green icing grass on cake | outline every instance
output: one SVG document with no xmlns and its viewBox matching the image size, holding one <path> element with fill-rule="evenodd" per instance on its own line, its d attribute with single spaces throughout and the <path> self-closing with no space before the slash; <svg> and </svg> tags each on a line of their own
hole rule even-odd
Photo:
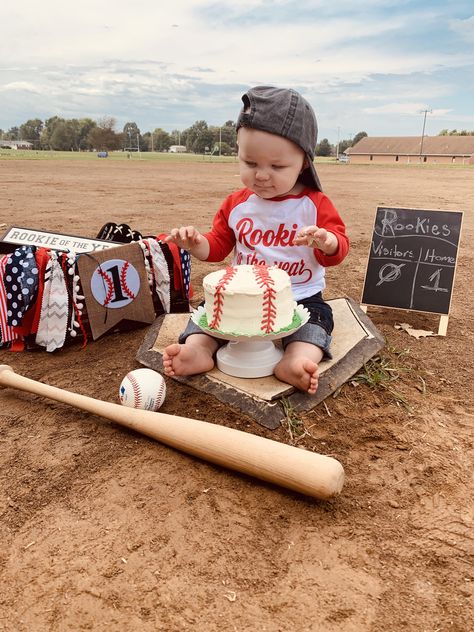
<svg viewBox="0 0 474 632">
<path fill-rule="evenodd" d="M 240 336 L 251 336 L 248 334 L 243 334 L 239 332 L 225 332 L 221 330 L 217 329 L 210 328 L 208 324 L 206 312 L 200 318 L 198 322 L 199 326 L 204 329 L 208 330 L 210 333 L 215 332 L 223 335 Z M 300 316 L 295 309 L 293 316 L 292 322 L 287 326 L 277 331 L 273 331 L 268 334 L 260 333 L 262 334 L 251 334 L 254 335 L 273 335 L 281 333 L 281 332 L 290 331 L 297 328 L 301 325 L 302 320 Z"/>
</svg>

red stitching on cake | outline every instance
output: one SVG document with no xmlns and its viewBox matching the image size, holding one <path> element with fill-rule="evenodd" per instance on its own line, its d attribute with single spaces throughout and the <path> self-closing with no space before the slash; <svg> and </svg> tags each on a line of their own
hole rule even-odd
<svg viewBox="0 0 474 632">
<path fill-rule="evenodd" d="M 216 286 L 215 291 L 213 309 L 212 321 L 209 325 L 210 328 L 217 329 L 219 328 L 221 318 L 223 309 L 224 299 L 223 292 L 231 280 L 235 275 L 237 271 L 235 267 L 231 266 L 227 266 L 224 274 L 219 282 Z"/>
<path fill-rule="evenodd" d="M 270 333 L 274 331 L 276 312 L 276 307 L 275 302 L 276 292 L 274 288 L 274 281 L 271 277 L 267 266 L 254 265 L 253 268 L 257 283 L 264 291 L 262 299 L 263 303 L 262 309 L 263 309 L 261 324 L 261 330 L 265 333 Z"/>
</svg>

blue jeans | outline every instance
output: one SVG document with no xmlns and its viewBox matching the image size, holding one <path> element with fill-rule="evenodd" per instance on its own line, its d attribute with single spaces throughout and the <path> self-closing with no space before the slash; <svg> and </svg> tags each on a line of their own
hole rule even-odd
<svg viewBox="0 0 474 632">
<path fill-rule="evenodd" d="M 294 333 L 282 339 L 282 343 L 284 350 L 289 343 L 297 341 L 306 342 L 321 348 L 326 358 L 332 358 L 329 349 L 332 339 L 331 335 L 334 325 L 332 310 L 329 304 L 323 300 L 321 292 L 312 296 L 300 300 L 297 302 L 307 308 L 310 314 L 309 321 Z"/>
</svg>

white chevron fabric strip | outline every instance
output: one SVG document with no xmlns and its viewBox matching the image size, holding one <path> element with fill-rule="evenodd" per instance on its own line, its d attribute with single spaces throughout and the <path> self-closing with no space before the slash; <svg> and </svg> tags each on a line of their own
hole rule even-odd
<svg viewBox="0 0 474 632">
<path fill-rule="evenodd" d="M 46 347 L 47 345 L 47 334 L 48 325 L 46 316 L 51 286 L 51 273 L 52 263 L 50 259 L 46 266 L 44 276 L 43 291 L 41 309 L 36 338 L 36 343 L 41 346 Z"/>
<path fill-rule="evenodd" d="M 150 239 L 148 242 L 150 253 L 152 259 L 155 282 L 155 288 L 156 292 L 159 297 L 165 311 L 165 312 L 170 313 L 170 304 L 171 300 L 170 295 L 170 277 L 167 262 L 161 249 L 156 240 Z"/>
<path fill-rule="evenodd" d="M 55 253 L 51 253 L 51 270 L 48 282 L 48 293 L 46 293 L 46 280 L 39 326 L 36 338 L 36 342 L 42 346 L 45 346 L 47 351 L 51 352 L 62 347 L 65 341 L 68 324 L 69 301 L 66 283 L 64 277 L 63 271 Z"/>
</svg>

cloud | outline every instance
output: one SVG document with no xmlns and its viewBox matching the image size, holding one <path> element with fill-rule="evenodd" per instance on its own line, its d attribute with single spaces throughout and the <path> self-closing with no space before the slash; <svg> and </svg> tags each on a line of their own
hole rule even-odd
<svg viewBox="0 0 474 632">
<path fill-rule="evenodd" d="M 161 4 L 153 0 L 139 0 L 133 7 L 128 0 L 83 0 L 78 6 L 58 0 L 44 0 L 36 6 L 29 0 L 15 0 L 2 8 L 2 20 L 9 28 L 2 31 L 0 58 L 1 128 L 17 125 L 30 117 L 115 116 L 121 124 L 134 119 L 142 129 L 159 127 L 182 129 L 203 118 L 213 125 L 237 117 L 241 94 L 249 86 L 263 83 L 294 87 L 304 93 L 317 109 L 322 125 L 333 130 L 342 125 L 361 127 L 370 115 L 371 125 L 388 123 L 391 129 L 400 116 L 410 119 L 409 111 L 429 106 L 446 117 L 470 117 L 469 103 L 474 102 L 473 88 L 465 79 L 474 68 L 474 49 L 468 45 L 474 33 L 474 18 L 466 14 L 464 2 L 442 3 L 438 0 L 427 4 L 419 0 L 341 0 L 337 4 L 316 0 L 181 0 Z"/>
<path fill-rule="evenodd" d="M 418 116 L 426 110 L 435 116 L 444 116 L 452 111 L 448 109 L 441 109 L 433 110 L 423 103 L 412 103 L 387 103 L 383 105 L 372 107 L 366 107 L 362 108 L 363 112 L 371 114 L 393 114 Z"/>
<path fill-rule="evenodd" d="M 449 28 L 463 39 L 468 42 L 474 42 L 474 15 L 469 18 L 463 20 L 461 19 L 454 19 L 449 21 Z"/>
<path fill-rule="evenodd" d="M 37 88 L 33 83 L 24 81 L 15 81 L 3 85 L 2 87 L 0 84 L 0 92 L 26 92 L 37 93 Z"/>
</svg>

